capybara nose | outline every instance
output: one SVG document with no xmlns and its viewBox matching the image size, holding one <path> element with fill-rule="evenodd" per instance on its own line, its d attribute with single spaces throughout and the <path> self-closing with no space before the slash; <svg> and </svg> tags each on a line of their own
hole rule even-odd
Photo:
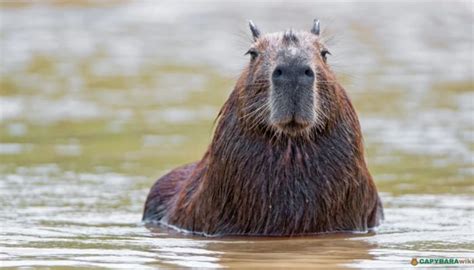
<svg viewBox="0 0 474 270">
<path fill-rule="evenodd" d="M 275 86 L 293 86 L 291 87 L 304 86 L 302 87 L 308 86 L 310 87 L 314 82 L 314 73 L 312 69 L 309 65 L 303 64 L 281 64 L 276 66 L 272 74 L 272 81 Z"/>
</svg>

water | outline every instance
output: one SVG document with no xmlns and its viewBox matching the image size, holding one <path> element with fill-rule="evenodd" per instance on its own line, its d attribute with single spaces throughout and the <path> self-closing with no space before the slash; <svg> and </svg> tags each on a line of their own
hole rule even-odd
<svg viewBox="0 0 474 270">
<path fill-rule="evenodd" d="M 112 1 L 95 5 L 87 1 L 50 1 L 52 5 L 2 1 L 0 15 L 1 82 L 0 127 L 0 266 L 62 268 L 71 266 L 133 268 L 178 267 L 277 267 L 350 268 L 387 267 L 408 268 L 412 257 L 474 257 L 473 203 L 474 193 L 474 102 L 472 6 L 469 2 L 436 3 L 312 3 L 308 2 L 268 3 L 262 2 L 196 3 Z M 143 203 L 154 180 L 175 166 L 199 159 L 210 141 L 213 121 L 247 59 L 243 55 L 250 42 L 246 21 L 251 18 L 266 32 L 290 28 L 309 28 L 315 15 L 320 18 L 332 55 L 329 59 L 349 93 L 360 116 L 366 144 L 368 162 L 384 203 L 386 220 L 376 233 L 350 235 L 346 234 L 288 238 L 210 238 L 194 237 L 163 229 L 148 229 L 140 222 Z"/>
</svg>

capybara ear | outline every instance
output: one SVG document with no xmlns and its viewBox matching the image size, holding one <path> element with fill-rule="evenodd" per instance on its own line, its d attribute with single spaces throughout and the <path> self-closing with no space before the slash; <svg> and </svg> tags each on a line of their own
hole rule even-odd
<svg viewBox="0 0 474 270">
<path fill-rule="evenodd" d="M 318 19 L 314 19 L 313 25 L 311 29 L 311 33 L 312 33 L 318 36 L 320 35 L 320 23 Z"/>
<path fill-rule="evenodd" d="M 254 24 L 252 20 L 249 20 L 249 26 L 252 33 L 253 37 L 255 41 L 260 37 L 261 33 L 257 26 Z"/>
</svg>

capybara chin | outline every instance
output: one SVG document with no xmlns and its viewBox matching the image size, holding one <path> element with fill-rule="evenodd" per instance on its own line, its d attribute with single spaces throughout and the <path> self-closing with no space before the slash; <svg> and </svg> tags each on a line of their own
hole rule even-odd
<svg viewBox="0 0 474 270">
<path fill-rule="evenodd" d="M 286 236 L 345 231 L 366 231 L 378 225 L 383 217 L 383 209 L 375 186 L 366 164 L 359 121 L 354 109 L 344 89 L 337 81 L 327 62 L 328 50 L 320 40 L 319 21 L 315 20 L 310 31 L 292 31 L 264 34 L 250 21 L 250 27 L 254 41 L 247 53 L 250 59 L 228 99 L 220 110 L 217 125 L 212 142 L 201 160 L 175 169 L 158 180 L 151 189 L 145 204 L 143 220 L 148 223 L 155 223 L 206 235 L 263 235 Z"/>
</svg>

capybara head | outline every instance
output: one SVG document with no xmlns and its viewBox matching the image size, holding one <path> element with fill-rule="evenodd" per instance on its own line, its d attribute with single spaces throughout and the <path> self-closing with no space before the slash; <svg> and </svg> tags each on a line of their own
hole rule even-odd
<svg viewBox="0 0 474 270">
<path fill-rule="evenodd" d="M 329 102 L 322 100 L 326 97 L 323 87 L 327 82 L 335 80 L 327 77 L 331 74 L 326 62 L 326 58 L 329 52 L 320 39 L 320 28 L 319 21 L 315 20 L 313 26 L 310 31 L 296 31 L 290 30 L 283 32 L 264 34 L 250 21 L 250 27 L 254 41 L 247 53 L 251 57 L 244 76 L 243 86 L 239 94 L 239 103 L 241 118 L 247 121 L 247 127 L 251 129 L 262 129 L 266 132 L 271 132 L 293 137 L 308 134 L 312 129 L 324 127 L 328 112 L 325 106 Z"/>
</svg>

